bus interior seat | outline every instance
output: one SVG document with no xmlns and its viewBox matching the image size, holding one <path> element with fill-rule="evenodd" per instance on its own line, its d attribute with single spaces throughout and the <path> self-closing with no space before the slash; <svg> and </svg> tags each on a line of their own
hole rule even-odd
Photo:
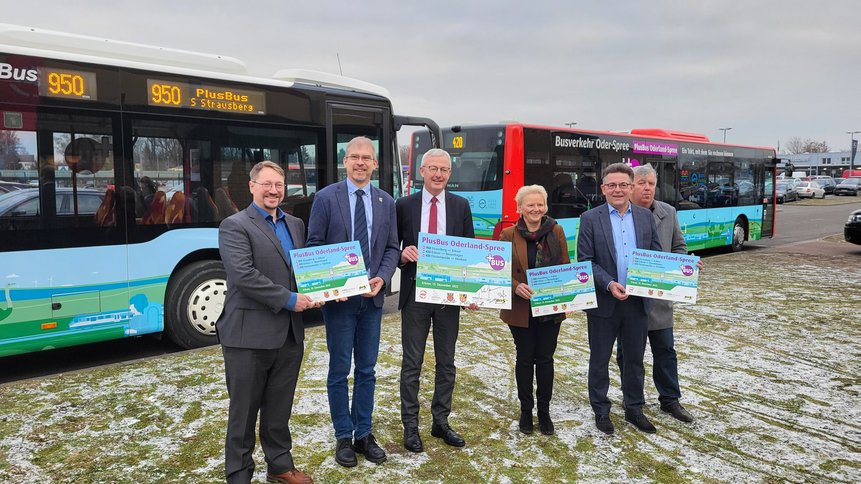
<svg viewBox="0 0 861 484">
<path fill-rule="evenodd" d="M 238 212 L 238 208 L 232 200 L 226 187 L 218 187 L 215 192 L 215 204 L 221 216 L 225 218 Z"/>
<path fill-rule="evenodd" d="M 164 214 L 164 223 L 171 225 L 182 223 L 184 219 L 186 198 L 184 192 L 175 192 L 172 196 L 169 202 L 165 205 Z"/>
<path fill-rule="evenodd" d="M 204 187 L 198 187 L 194 193 L 191 205 L 191 222 L 212 222 L 220 220 L 219 212 L 218 208 L 210 195 L 208 190 Z"/>
<path fill-rule="evenodd" d="M 165 220 L 164 217 L 166 196 L 165 192 L 159 190 L 154 194 L 150 205 L 142 219 L 142 224 L 163 224 Z"/>
<path fill-rule="evenodd" d="M 116 216 L 114 196 L 115 192 L 113 188 L 108 188 L 105 192 L 104 197 L 94 216 L 96 225 L 101 226 L 111 226 L 116 224 Z"/>
</svg>

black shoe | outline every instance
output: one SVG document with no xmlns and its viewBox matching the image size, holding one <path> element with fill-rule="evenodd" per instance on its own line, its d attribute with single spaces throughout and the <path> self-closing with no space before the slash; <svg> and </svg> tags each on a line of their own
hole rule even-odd
<svg viewBox="0 0 861 484">
<path fill-rule="evenodd" d="M 338 464 L 345 467 L 355 467 L 357 464 L 357 460 L 356 455 L 351 445 L 351 439 L 349 438 L 337 439 L 335 459 Z"/>
<path fill-rule="evenodd" d="M 381 448 L 377 444 L 373 434 L 368 434 L 364 439 L 358 439 L 354 442 L 353 449 L 355 452 L 363 454 L 368 461 L 378 464 L 385 462 L 387 458 L 385 451 Z"/>
<path fill-rule="evenodd" d="M 625 412 L 625 420 L 633 425 L 641 431 L 647 433 L 656 433 L 656 429 L 647 418 L 644 414 L 633 414 Z"/>
<path fill-rule="evenodd" d="M 405 449 L 412 452 L 418 453 L 423 451 L 423 444 L 421 438 L 419 434 L 418 427 L 405 427 L 404 432 L 404 441 L 403 441 Z"/>
<path fill-rule="evenodd" d="M 528 435 L 533 433 L 534 429 L 533 420 L 531 410 L 529 411 L 521 410 L 521 413 L 519 421 L 519 430 L 523 433 Z"/>
<path fill-rule="evenodd" d="M 684 409 L 680 403 L 676 402 L 664 407 L 663 405 L 661 408 L 662 411 L 671 414 L 675 418 L 680 421 L 688 423 L 694 420 L 693 416 L 685 409 Z"/>
<path fill-rule="evenodd" d="M 614 434 L 614 426 L 608 415 L 595 415 L 595 424 L 597 429 L 608 435 Z"/>
<path fill-rule="evenodd" d="M 439 424 L 433 423 L 432 428 L 431 435 L 438 438 L 442 438 L 446 444 L 457 447 L 463 447 L 465 443 L 464 439 L 447 424 Z"/>
<path fill-rule="evenodd" d="M 538 413 L 539 431 L 544 435 L 553 435 L 555 431 L 554 425 L 550 416 L 548 412 L 543 412 L 539 411 Z"/>
</svg>

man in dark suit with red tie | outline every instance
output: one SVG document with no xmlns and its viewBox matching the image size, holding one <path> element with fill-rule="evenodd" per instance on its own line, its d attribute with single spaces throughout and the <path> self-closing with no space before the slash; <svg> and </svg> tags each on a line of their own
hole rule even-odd
<svg viewBox="0 0 861 484">
<path fill-rule="evenodd" d="M 402 340 L 403 354 L 400 384 L 402 422 L 404 426 L 404 447 L 411 452 L 423 452 L 423 446 L 418 430 L 419 403 L 418 399 L 419 381 L 429 330 L 433 327 L 434 349 L 436 361 L 434 394 L 431 408 L 432 418 L 431 434 L 449 445 L 460 447 L 465 445 L 464 439 L 450 427 L 448 423 L 456 374 L 454 360 L 456 342 L 459 328 L 460 306 L 434 304 L 416 301 L 415 279 L 419 254 L 417 249 L 419 232 L 473 238 L 474 234 L 471 211 L 467 199 L 444 190 L 451 175 L 451 157 L 443 149 L 431 149 L 422 156 L 420 171 L 424 184 L 422 191 L 396 201 L 398 237 L 402 247 L 400 265 L 402 272 L 399 305 L 402 315 Z"/>
</svg>

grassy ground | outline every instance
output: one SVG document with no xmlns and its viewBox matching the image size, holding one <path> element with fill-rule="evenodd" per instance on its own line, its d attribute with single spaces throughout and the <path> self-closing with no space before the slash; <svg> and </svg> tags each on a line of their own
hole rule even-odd
<svg viewBox="0 0 861 484">
<path fill-rule="evenodd" d="M 819 206 L 842 205 L 854 203 L 858 202 L 858 197 L 854 196 L 841 196 L 827 195 L 825 199 L 813 198 L 800 198 L 796 201 L 788 202 L 793 205 L 806 206 Z"/>
<path fill-rule="evenodd" d="M 451 481 L 455 482 L 612 481 L 706 482 L 861 481 L 861 347 L 861 260 L 825 256 L 802 259 L 792 254 L 766 250 L 708 258 L 701 277 L 700 302 L 694 306 L 678 306 L 676 335 L 684 402 L 697 419 L 693 424 L 683 424 L 658 411 L 654 387 L 647 381 L 647 413 L 659 429 L 657 435 L 644 435 L 623 421 L 616 373 L 611 370 L 616 434 L 608 437 L 595 430 L 586 394 L 587 347 L 584 316 L 580 315 L 564 323 L 556 358 L 556 387 L 551 409 L 558 435 L 521 435 L 516 428 L 518 410 L 513 372 L 514 352 L 510 334 L 492 310 L 464 313 L 458 349 L 458 380 L 451 423 L 468 440 L 465 449 L 453 449 L 430 436 L 428 411 L 433 372 L 423 372 L 421 429 L 427 452 L 414 455 L 402 449 L 398 391 L 400 322 L 396 314 L 384 318 L 377 387 L 375 433 L 389 454 L 389 462 L 378 466 L 363 461 L 354 469 L 341 469 L 332 458 L 333 439 L 325 388 L 327 358 L 323 327 L 307 331 L 306 353 L 292 423 L 295 462 L 319 482 Z M 227 404 L 221 354 L 217 347 L 202 350 L 0 386 L 0 481 L 9 482 L 216 482 L 222 479 L 223 442 Z M 257 447 L 258 481 L 264 480 L 265 464 Z M 424 368 L 432 369 L 433 355 L 429 352 Z"/>
</svg>

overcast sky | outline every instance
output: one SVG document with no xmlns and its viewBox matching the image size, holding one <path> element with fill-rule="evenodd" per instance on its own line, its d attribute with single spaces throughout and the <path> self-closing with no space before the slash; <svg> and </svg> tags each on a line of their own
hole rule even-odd
<svg viewBox="0 0 861 484">
<path fill-rule="evenodd" d="M 826 141 L 833 150 L 848 149 L 850 138 L 846 131 L 861 130 L 861 2 L 856 0 L 590 1 L 357 1 L 221 0 L 199 1 L 165 0 L 0 0 L 0 22 L 231 56 L 246 62 L 250 74 L 269 77 L 280 68 L 303 68 L 338 73 L 338 54 L 343 74 L 387 87 L 398 113 L 433 117 L 441 126 L 511 120 L 560 126 L 572 122 L 583 128 L 609 130 L 655 127 L 702 133 L 720 142 L 723 127 L 731 127 L 726 142 L 762 146 L 783 146 L 791 136 Z"/>
</svg>

